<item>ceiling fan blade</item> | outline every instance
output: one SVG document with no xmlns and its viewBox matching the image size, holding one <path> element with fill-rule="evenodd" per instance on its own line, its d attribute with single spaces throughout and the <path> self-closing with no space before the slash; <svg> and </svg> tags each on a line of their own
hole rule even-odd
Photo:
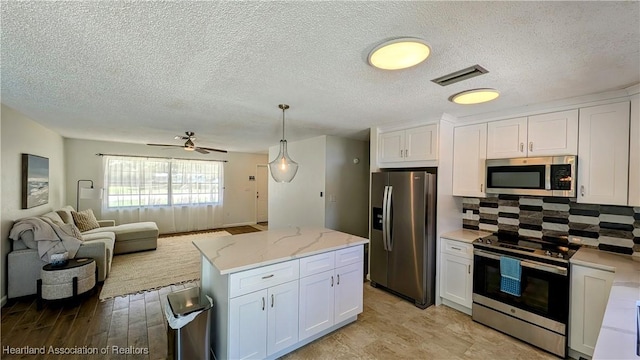
<svg viewBox="0 0 640 360">
<path fill-rule="evenodd" d="M 171 147 L 177 147 L 182 148 L 185 146 L 181 145 L 177 145 L 163 144 L 145 144 L 149 146 L 154 146 Z"/>
<path fill-rule="evenodd" d="M 198 147 L 198 149 L 202 149 L 210 151 L 225 153 L 229 152 L 226 150 L 217 149 L 213 148 L 202 147 Z"/>
<path fill-rule="evenodd" d="M 195 150 L 196 151 L 203 154 L 209 154 L 209 151 L 206 150 L 202 148 L 198 147 L 196 147 Z"/>
</svg>

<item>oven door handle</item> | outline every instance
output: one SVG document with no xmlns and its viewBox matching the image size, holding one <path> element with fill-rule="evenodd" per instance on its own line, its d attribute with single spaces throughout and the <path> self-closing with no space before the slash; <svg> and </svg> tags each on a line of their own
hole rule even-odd
<svg viewBox="0 0 640 360">
<path fill-rule="evenodd" d="M 529 260 L 524 260 L 520 259 L 521 266 L 534 269 L 557 274 L 564 276 L 567 276 L 568 272 L 566 268 L 561 267 L 543 263 Z M 500 260 L 500 255 L 495 254 L 480 250 L 474 250 L 474 255 L 488 258 L 498 260 Z"/>
</svg>

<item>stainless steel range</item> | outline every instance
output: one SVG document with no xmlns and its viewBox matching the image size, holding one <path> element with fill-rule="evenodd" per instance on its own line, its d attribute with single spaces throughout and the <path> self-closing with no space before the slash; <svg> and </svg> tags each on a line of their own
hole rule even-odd
<svg viewBox="0 0 640 360">
<path fill-rule="evenodd" d="M 569 304 L 569 260 L 578 247 L 569 245 L 566 238 L 549 238 L 539 239 L 520 236 L 508 233 L 497 233 L 474 241 L 474 267 L 472 316 L 473 320 L 491 327 L 539 347 L 561 357 L 566 357 Z M 519 297 L 501 290 L 501 272 L 500 263 L 503 256 L 519 260 L 521 271 Z"/>
</svg>

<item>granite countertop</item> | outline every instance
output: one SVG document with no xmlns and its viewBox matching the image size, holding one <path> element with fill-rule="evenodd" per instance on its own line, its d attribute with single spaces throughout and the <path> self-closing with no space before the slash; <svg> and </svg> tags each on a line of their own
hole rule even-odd
<svg viewBox="0 0 640 360">
<path fill-rule="evenodd" d="M 250 269 L 325 252 L 368 243 L 368 239 L 325 228 L 303 228 L 296 227 L 290 228 L 264 231 L 251 233 L 218 237 L 210 239 L 202 239 L 194 240 L 193 243 L 196 247 L 222 275 Z"/>
<path fill-rule="evenodd" d="M 615 273 L 611 290 L 594 352 L 593 359 L 640 359 L 636 354 L 636 334 L 637 330 L 636 315 L 636 301 L 640 300 L 640 262 L 632 260 L 631 256 L 614 254 L 582 247 L 569 261 L 574 264 L 590 267 Z"/>
<path fill-rule="evenodd" d="M 491 232 L 487 232 L 478 230 L 460 229 L 457 230 L 441 234 L 440 237 L 464 242 L 470 243 L 479 238 L 486 236 L 491 235 Z"/>
</svg>

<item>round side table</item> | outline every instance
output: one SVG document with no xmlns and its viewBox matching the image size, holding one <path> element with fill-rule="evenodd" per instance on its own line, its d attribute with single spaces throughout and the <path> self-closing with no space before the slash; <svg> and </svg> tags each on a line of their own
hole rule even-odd
<svg viewBox="0 0 640 360">
<path fill-rule="evenodd" d="M 41 278 L 37 282 L 38 308 L 41 308 L 43 300 L 54 300 L 70 298 L 75 298 L 79 295 L 94 289 L 97 282 L 98 274 L 96 264 L 94 258 L 78 258 L 69 260 L 64 264 L 59 266 L 55 266 L 51 264 L 44 265 L 41 270 Z"/>
</svg>

